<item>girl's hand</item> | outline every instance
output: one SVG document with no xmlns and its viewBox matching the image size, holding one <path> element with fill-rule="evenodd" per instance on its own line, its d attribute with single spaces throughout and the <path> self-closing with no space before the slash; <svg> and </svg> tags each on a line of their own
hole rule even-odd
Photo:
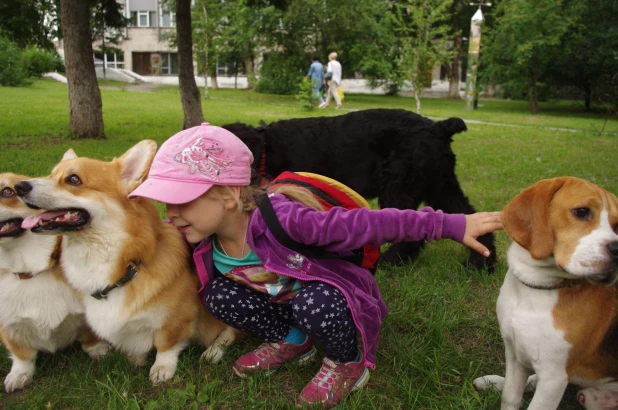
<svg viewBox="0 0 618 410">
<path fill-rule="evenodd" d="M 481 212 L 473 214 L 466 215 L 466 226 L 464 236 L 462 243 L 467 246 L 486 257 L 490 255 L 489 249 L 475 239 L 479 236 L 499 230 L 504 229 L 500 220 L 500 212 Z"/>
</svg>

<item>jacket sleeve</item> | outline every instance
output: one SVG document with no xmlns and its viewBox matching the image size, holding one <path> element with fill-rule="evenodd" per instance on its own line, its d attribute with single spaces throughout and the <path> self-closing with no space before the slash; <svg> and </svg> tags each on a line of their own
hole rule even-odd
<svg viewBox="0 0 618 410">
<path fill-rule="evenodd" d="M 311 78 L 311 75 L 314 69 L 314 67 L 315 66 L 311 65 L 307 74 L 308 75 L 306 76 Z"/>
<path fill-rule="evenodd" d="M 291 238 L 299 242 L 333 251 L 346 251 L 358 248 L 367 243 L 376 246 L 380 246 L 387 242 L 395 243 L 405 241 L 433 240 L 447 238 L 462 242 L 465 229 L 465 214 L 446 214 L 439 210 L 435 211 L 430 208 L 425 208 L 419 211 L 413 210 L 402 210 L 390 208 L 379 210 L 370 210 L 365 208 L 350 210 L 340 207 L 336 207 L 327 212 L 321 212 L 294 201 L 282 201 L 279 207 L 275 208 L 283 226 Z"/>
</svg>

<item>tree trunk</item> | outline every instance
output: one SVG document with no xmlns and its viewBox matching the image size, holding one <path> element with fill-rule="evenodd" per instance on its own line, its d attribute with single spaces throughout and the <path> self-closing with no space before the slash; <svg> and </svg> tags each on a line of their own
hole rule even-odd
<svg viewBox="0 0 618 410">
<path fill-rule="evenodd" d="M 462 37 L 461 32 L 458 32 L 458 34 L 454 39 L 454 43 L 455 55 L 450 65 L 449 74 L 449 80 L 450 80 L 448 97 L 454 99 L 459 99 L 460 95 L 461 65 L 461 59 Z"/>
<path fill-rule="evenodd" d="M 529 108 L 531 113 L 536 114 L 538 113 L 538 99 L 536 81 L 532 81 L 534 82 L 528 86 L 528 90 Z"/>
<path fill-rule="evenodd" d="M 218 83 L 217 79 L 216 64 L 215 67 L 211 69 L 211 86 L 213 90 L 218 90 Z"/>
<path fill-rule="evenodd" d="M 584 87 L 585 108 L 587 112 L 591 111 L 591 106 L 592 92 L 591 88 L 587 83 Z"/>
<path fill-rule="evenodd" d="M 90 19 L 89 1 L 60 0 L 60 8 L 65 57 L 66 73 L 68 85 L 70 112 L 70 131 L 76 138 L 104 138 L 104 128 L 101 96 L 97 81 L 93 55 L 93 50 L 89 23 Z"/>
<path fill-rule="evenodd" d="M 195 80 L 193 62 L 192 30 L 191 23 L 191 0 L 176 0 L 176 18 L 178 57 L 179 85 L 182 105 L 184 114 L 183 129 L 200 125 L 204 120 L 199 90 Z"/>
<path fill-rule="evenodd" d="M 421 113 L 421 107 L 420 94 L 417 90 L 417 88 L 415 85 L 414 90 L 414 94 L 416 102 L 416 113 L 420 115 Z"/>
<path fill-rule="evenodd" d="M 246 56 L 245 59 L 245 69 L 247 77 L 247 88 L 249 89 L 253 89 L 256 81 L 255 80 L 255 75 L 253 63 L 253 60 L 251 56 Z"/>
</svg>

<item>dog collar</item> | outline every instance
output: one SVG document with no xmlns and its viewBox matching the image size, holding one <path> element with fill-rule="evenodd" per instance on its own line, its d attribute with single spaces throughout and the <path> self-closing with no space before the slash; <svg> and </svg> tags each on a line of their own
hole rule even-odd
<svg viewBox="0 0 618 410">
<path fill-rule="evenodd" d="M 98 300 L 106 300 L 109 292 L 116 288 L 121 287 L 125 285 L 129 282 L 136 276 L 137 272 L 137 268 L 141 263 L 141 261 L 131 261 L 127 266 L 125 271 L 125 275 L 118 281 L 102 290 L 99 290 L 91 294 L 91 296 Z"/>
<path fill-rule="evenodd" d="M 552 290 L 564 288 L 568 288 L 576 286 L 581 284 L 581 279 L 565 279 L 559 282 L 554 285 L 543 286 L 530 284 L 518 278 L 519 281 L 526 286 L 534 289 L 543 290 Z"/>
<path fill-rule="evenodd" d="M 31 279 L 35 276 L 30 272 L 16 272 L 14 273 L 19 279 L 24 280 Z"/>
</svg>

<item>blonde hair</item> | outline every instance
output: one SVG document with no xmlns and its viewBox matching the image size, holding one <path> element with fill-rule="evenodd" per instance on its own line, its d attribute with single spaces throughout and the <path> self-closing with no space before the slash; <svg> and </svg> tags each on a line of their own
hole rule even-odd
<svg viewBox="0 0 618 410">
<path fill-rule="evenodd" d="M 269 192 L 280 193 L 293 200 L 320 211 L 325 211 L 323 206 L 311 191 L 305 188 L 297 186 L 281 184 L 276 184 L 263 187 L 254 186 L 254 185 L 240 187 L 240 194 L 238 198 L 238 203 L 237 212 L 249 212 L 257 208 L 255 199 Z M 209 197 L 223 199 L 230 196 L 235 196 L 232 192 L 230 186 L 219 186 L 215 185 L 204 194 Z"/>
<path fill-rule="evenodd" d="M 329 55 L 329 60 L 336 60 L 338 55 L 336 52 L 331 52 Z"/>
</svg>

